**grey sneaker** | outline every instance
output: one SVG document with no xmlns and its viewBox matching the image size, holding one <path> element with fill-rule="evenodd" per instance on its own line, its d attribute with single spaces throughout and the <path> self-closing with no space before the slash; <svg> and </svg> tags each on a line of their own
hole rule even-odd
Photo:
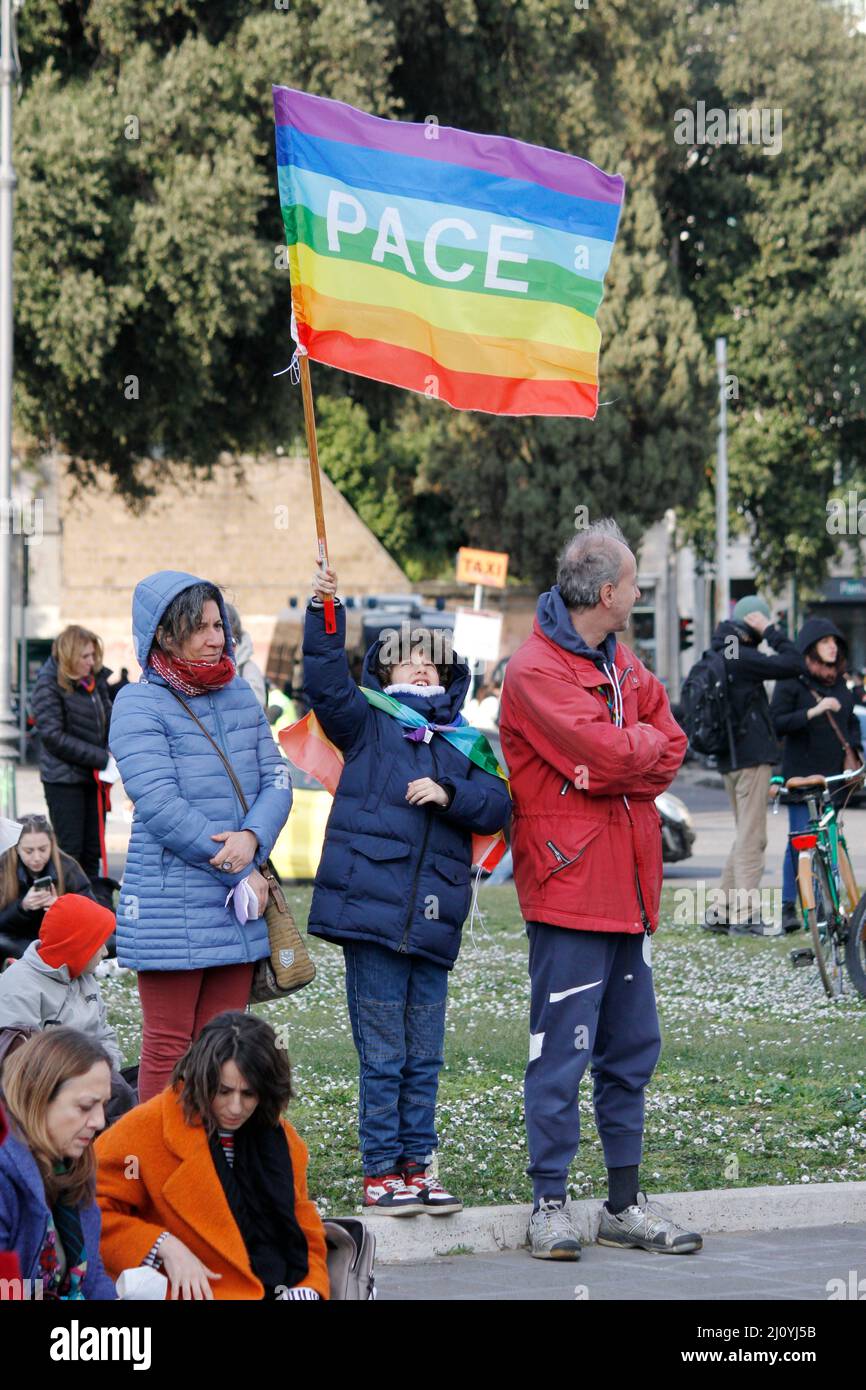
<svg viewBox="0 0 866 1390">
<path fill-rule="evenodd" d="M 597 1242 L 602 1245 L 635 1248 L 639 1248 L 660 1253 L 683 1254 L 699 1251 L 702 1247 L 702 1237 L 679 1226 L 658 1207 L 648 1201 L 645 1193 L 638 1193 L 638 1203 L 615 1216 L 603 1205 Z"/>
<path fill-rule="evenodd" d="M 532 1258 L 576 1261 L 580 1259 L 581 1247 L 569 1215 L 562 1202 L 555 1200 L 549 1201 L 541 1200 L 539 1210 L 531 1215 L 527 1232 Z"/>
</svg>

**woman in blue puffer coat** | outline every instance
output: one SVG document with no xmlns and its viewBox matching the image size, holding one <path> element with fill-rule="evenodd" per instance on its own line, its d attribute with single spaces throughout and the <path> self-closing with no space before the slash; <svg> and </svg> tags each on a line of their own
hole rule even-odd
<svg viewBox="0 0 866 1390">
<path fill-rule="evenodd" d="M 139 582 L 133 596 L 133 634 L 142 677 L 119 692 L 113 707 L 109 742 L 135 813 L 117 915 L 118 962 L 136 970 L 144 1018 L 138 1094 L 143 1102 L 166 1087 L 174 1065 L 215 1014 L 246 1007 L 254 962 L 269 953 L 266 923 L 261 915 L 240 925 L 228 893 L 247 878 L 263 914 L 268 888 L 257 868 L 265 862 L 290 812 L 291 786 L 265 716 L 252 689 L 236 672 L 231 631 L 220 589 L 188 574 L 163 570 Z M 245 814 L 213 738 L 233 768 L 249 808 Z M 198 726 L 181 699 L 211 736 Z"/>
<path fill-rule="evenodd" d="M 466 757 L 437 726 L 455 727 L 471 680 L 467 665 L 408 633 L 403 643 L 377 642 L 367 652 L 361 684 L 381 702 L 372 704 L 351 678 L 345 651 L 345 611 L 336 600 L 337 632 L 325 632 L 322 599 L 336 593 L 336 574 L 329 569 L 314 577 L 315 596 L 306 613 L 303 650 L 305 692 L 320 725 L 346 759 L 329 820 L 307 930 L 344 947 L 349 1014 L 360 1061 L 359 1113 L 365 1209 L 384 1215 L 449 1214 L 463 1206 L 427 1168 L 436 1147 L 435 1106 L 443 1055 L 448 974 L 458 954 L 462 927 L 469 908 L 472 834 L 491 836 L 504 827 L 511 811 L 507 781 Z M 406 716 L 422 716 L 415 728 Z"/>
</svg>

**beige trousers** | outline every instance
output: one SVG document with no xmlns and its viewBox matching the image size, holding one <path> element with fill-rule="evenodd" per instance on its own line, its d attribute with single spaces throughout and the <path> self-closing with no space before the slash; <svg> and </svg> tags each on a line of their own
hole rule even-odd
<svg viewBox="0 0 866 1390">
<path fill-rule="evenodd" d="M 764 764 L 727 773 L 723 778 L 732 806 L 735 822 L 735 836 L 721 877 L 720 886 L 725 895 L 728 906 L 728 920 L 732 922 L 744 921 L 750 916 L 760 917 L 760 885 L 763 873 L 767 836 L 767 816 L 771 766 Z"/>
</svg>

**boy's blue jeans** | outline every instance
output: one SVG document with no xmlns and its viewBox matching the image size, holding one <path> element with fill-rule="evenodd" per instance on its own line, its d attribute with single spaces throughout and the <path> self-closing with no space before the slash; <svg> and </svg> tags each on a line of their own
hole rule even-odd
<svg viewBox="0 0 866 1390">
<path fill-rule="evenodd" d="M 427 1163 L 437 1145 L 435 1114 L 439 1072 L 443 1063 L 448 970 L 434 962 L 367 942 L 344 944 L 347 997 L 353 1035 L 360 1061 L 359 1102 L 359 1129 L 364 1176 L 379 1176 L 398 1170 L 403 1159 Z"/>
</svg>

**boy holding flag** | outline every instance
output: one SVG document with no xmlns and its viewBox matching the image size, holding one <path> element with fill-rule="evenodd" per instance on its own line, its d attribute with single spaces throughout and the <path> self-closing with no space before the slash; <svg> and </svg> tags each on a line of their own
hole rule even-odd
<svg viewBox="0 0 866 1390">
<path fill-rule="evenodd" d="M 345 651 L 345 612 L 336 596 L 337 575 L 327 567 L 313 577 L 314 595 L 305 615 L 304 680 L 312 714 L 280 736 L 288 757 L 321 778 L 335 794 L 310 912 L 308 932 L 343 946 L 348 1005 L 360 1065 L 359 1114 L 365 1208 L 385 1215 L 450 1214 L 463 1206 L 428 1170 L 436 1145 L 435 1106 L 443 1055 L 448 974 L 454 964 L 470 901 L 473 836 L 496 836 L 509 820 L 509 787 L 487 742 L 459 713 L 470 683 L 470 669 L 458 659 L 430 661 L 429 633 L 415 633 L 395 663 L 387 642 L 376 641 L 366 653 L 361 689 L 351 679 Z M 327 634 L 323 606 L 334 596 L 338 631 Z"/>
</svg>

